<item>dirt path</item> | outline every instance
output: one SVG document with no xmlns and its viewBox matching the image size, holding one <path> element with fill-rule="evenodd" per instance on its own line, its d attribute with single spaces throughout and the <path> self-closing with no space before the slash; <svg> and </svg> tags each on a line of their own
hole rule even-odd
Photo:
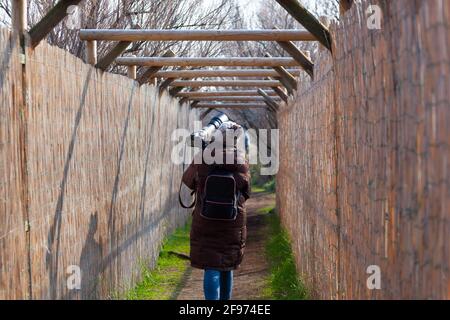
<svg viewBox="0 0 450 320">
<path fill-rule="evenodd" d="M 244 259 L 239 270 L 236 270 L 234 274 L 233 299 L 238 300 L 246 299 L 250 300 L 255 299 L 265 299 L 263 290 L 268 272 L 268 266 L 265 257 L 265 238 L 267 226 L 263 214 L 257 214 L 258 210 L 274 204 L 275 198 L 273 194 L 261 194 L 254 194 L 247 204 L 248 219 L 247 223 L 248 231 L 248 235 Z M 189 268 L 182 289 L 176 298 L 179 300 L 203 300 L 203 270 Z"/>
</svg>

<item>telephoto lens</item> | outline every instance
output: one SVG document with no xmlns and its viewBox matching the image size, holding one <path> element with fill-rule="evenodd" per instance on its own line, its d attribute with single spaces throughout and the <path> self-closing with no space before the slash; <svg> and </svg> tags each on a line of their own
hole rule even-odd
<svg viewBox="0 0 450 320">
<path fill-rule="evenodd" d="M 213 118 L 212 118 L 208 125 L 203 128 L 199 131 L 195 132 L 191 134 L 189 143 L 191 147 L 204 147 L 210 142 L 213 135 L 216 129 L 217 130 L 224 122 L 231 121 L 226 114 L 222 114 Z"/>
</svg>

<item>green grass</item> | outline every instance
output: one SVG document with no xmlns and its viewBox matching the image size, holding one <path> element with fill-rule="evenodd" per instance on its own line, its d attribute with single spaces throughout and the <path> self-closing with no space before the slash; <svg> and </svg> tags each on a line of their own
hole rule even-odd
<svg viewBox="0 0 450 320">
<path fill-rule="evenodd" d="M 180 289 L 183 282 L 183 278 L 189 267 L 189 261 L 169 253 L 174 252 L 189 255 L 189 238 L 190 222 L 183 227 L 179 228 L 170 236 L 164 241 L 156 267 L 151 271 L 146 264 L 141 267 L 142 281 L 126 294 L 125 298 L 131 300 L 168 300 L 174 298 Z"/>
<path fill-rule="evenodd" d="M 288 235 L 281 225 L 278 215 L 276 215 L 274 208 L 261 208 L 260 213 L 271 211 L 266 217 L 268 219 L 269 235 L 266 245 L 266 255 L 269 262 L 270 270 L 270 275 L 265 290 L 265 296 L 275 300 L 301 300 L 308 299 L 308 293 L 297 273 L 291 247 L 291 243 Z"/>
<path fill-rule="evenodd" d="M 257 186 L 255 185 L 251 187 L 252 194 L 253 193 L 261 193 L 267 191 L 261 186 Z"/>
<path fill-rule="evenodd" d="M 250 168 L 251 181 L 252 191 L 253 193 L 268 192 L 275 192 L 275 178 L 274 176 L 270 177 L 265 176 L 261 176 L 261 166 L 262 165 L 259 164 L 255 165 L 251 165 Z"/>
<path fill-rule="evenodd" d="M 189 232 L 191 224 L 189 221 L 185 226 L 178 229 L 164 241 L 156 267 L 151 271 L 146 263 L 142 265 L 142 281 L 131 290 L 125 294 L 125 299 L 138 300 L 167 300 L 176 298 L 183 285 L 189 270 L 189 261 L 188 261 L 168 252 L 174 252 L 189 255 Z M 288 234 L 282 227 L 273 205 L 258 209 L 258 213 L 264 215 L 264 219 L 267 219 L 268 237 L 266 244 L 265 252 L 269 265 L 269 275 L 265 280 L 265 287 L 262 294 L 262 299 L 279 300 L 301 300 L 310 298 L 308 293 L 297 274 Z"/>
<path fill-rule="evenodd" d="M 275 209 L 274 205 L 269 205 L 269 206 L 258 209 L 257 213 L 262 214 L 270 214 L 268 213 L 272 214 L 272 213 Z"/>
<path fill-rule="evenodd" d="M 275 179 L 272 179 L 263 185 L 263 189 L 267 192 L 269 192 L 274 193 L 276 190 L 276 186 Z"/>
<path fill-rule="evenodd" d="M 260 193 L 264 192 L 273 193 L 276 191 L 275 179 L 272 179 L 267 182 L 261 185 L 259 184 L 252 184 L 252 185 L 251 189 L 252 193 Z"/>
</svg>

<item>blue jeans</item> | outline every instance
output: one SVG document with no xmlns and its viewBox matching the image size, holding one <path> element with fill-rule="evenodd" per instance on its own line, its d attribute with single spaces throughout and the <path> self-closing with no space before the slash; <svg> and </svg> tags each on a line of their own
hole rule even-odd
<svg viewBox="0 0 450 320">
<path fill-rule="evenodd" d="M 204 294 L 206 300 L 230 300 L 231 298 L 233 277 L 233 271 L 217 271 L 219 270 L 206 269 L 204 272 Z"/>
</svg>

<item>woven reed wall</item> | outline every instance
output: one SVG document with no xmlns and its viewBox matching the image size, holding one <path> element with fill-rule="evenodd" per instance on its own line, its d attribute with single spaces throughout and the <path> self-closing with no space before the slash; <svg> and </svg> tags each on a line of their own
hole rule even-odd
<svg viewBox="0 0 450 320">
<path fill-rule="evenodd" d="M 282 220 L 292 237 L 297 265 L 307 284 L 317 298 L 328 299 L 434 298 L 439 299 L 450 299 L 450 161 L 450 24 L 450 2 L 443 0 L 416 1 L 399 0 L 395 1 L 362 1 L 353 7 L 339 23 L 332 26 L 335 47 L 333 54 L 322 52 L 317 63 L 315 81 L 304 78 L 300 83 L 295 101 L 279 114 L 281 167 L 277 179 L 279 209 Z M 381 6 L 384 16 L 381 30 L 369 30 L 366 26 L 366 9 L 370 3 Z M 381 269 L 381 290 L 368 290 L 366 283 L 369 276 L 366 271 L 369 265 L 378 265 Z"/>
<path fill-rule="evenodd" d="M 98 71 L 63 50 L 41 43 L 34 52 L 27 53 L 26 80 L 29 89 L 27 103 L 22 103 L 22 78 L 18 47 L 8 48 L 9 31 L 0 30 L 1 83 L 0 144 L 0 298 L 26 298 L 31 290 L 33 299 L 77 299 L 106 298 L 125 290 L 137 281 L 142 263 L 152 266 L 158 255 L 162 238 L 187 218 L 187 213 L 178 206 L 177 191 L 183 168 L 170 162 L 172 148 L 171 133 L 178 127 L 189 128 L 198 115 L 165 93 L 159 98 L 158 89 L 152 86 L 138 86 L 136 82 L 122 76 Z M 68 290 L 66 283 L 68 278 L 67 269 L 70 265 L 80 266 L 82 274 L 81 290 Z M 25 232 L 24 224 L 28 218 L 30 225 L 29 232 Z M 25 112 L 20 112 L 20 105 L 25 106 Z M 20 133 L 25 137 L 21 145 Z"/>
<path fill-rule="evenodd" d="M 20 115 L 20 107 L 23 103 L 21 87 L 22 77 L 18 51 L 18 42 L 5 30 L 0 29 L 0 164 L 0 294 L 0 298 L 21 298 L 28 288 L 27 268 L 27 257 L 26 253 L 27 241 L 24 230 L 25 212 L 23 204 L 23 169 L 21 165 L 23 141 L 19 129 L 21 120 Z"/>
</svg>

